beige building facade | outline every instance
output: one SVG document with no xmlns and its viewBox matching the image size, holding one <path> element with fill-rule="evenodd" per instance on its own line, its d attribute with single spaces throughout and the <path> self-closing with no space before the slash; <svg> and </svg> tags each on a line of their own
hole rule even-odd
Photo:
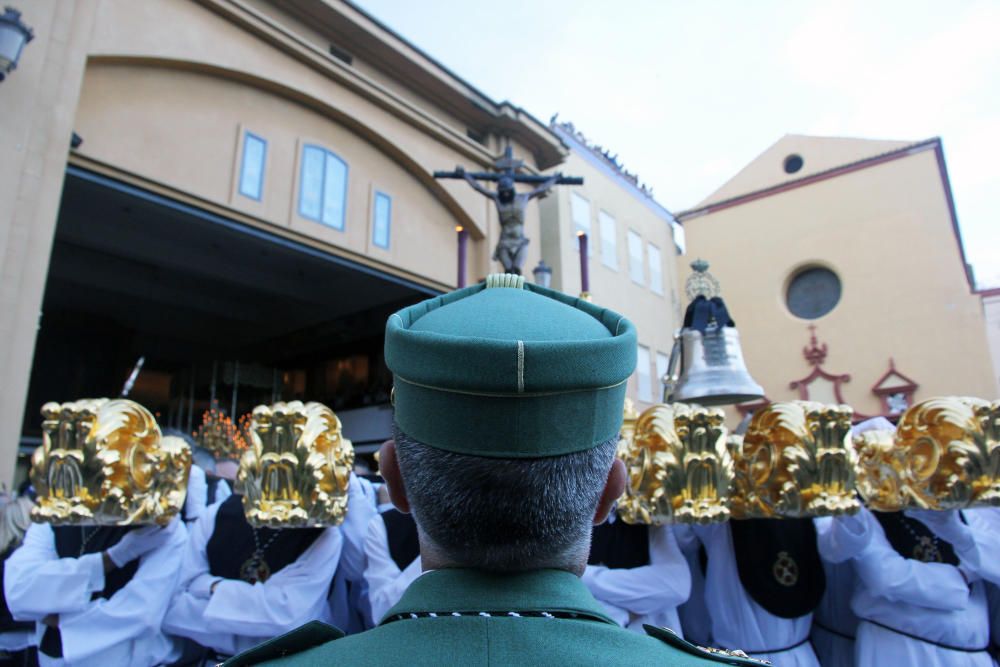
<svg viewBox="0 0 1000 667">
<path fill-rule="evenodd" d="M 554 288 L 579 291 L 578 263 L 574 266 L 571 189 L 588 200 L 595 244 L 591 267 L 593 297 L 636 317 L 648 355 L 647 372 L 633 380 L 633 396 L 657 395 L 656 354 L 667 350 L 676 315 L 676 273 L 670 215 L 618 171 L 596 167 L 590 149 L 508 102 L 495 102 L 349 2 L 338 0 L 95 0 L 88 2 L 33 0 L 20 8 L 36 35 L 0 91 L 6 121 L 0 129 L 0 201 L 5 202 L 0 223 L 0 374 L 5 392 L 0 407 L 0 480 L 12 480 L 17 450 L 23 458 L 40 440 L 39 407 L 46 401 L 119 395 L 133 370 L 141 368 L 128 396 L 154 410 L 162 426 L 190 432 L 212 404 L 237 418 L 258 403 L 282 399 L 320 400 L 334 408 L 362 453 L 388 434 L 390 377 L 382 359 L 383 321 L 395 309 L 458 286 L 459 226 L 468 253 L 464 279 L 471 283 L 500 268 L 491 258 L 500 229 L 494 204 L 458 180 L 435 180 L 432 172 L 460 165 L 471 171 L 489 170 L 508 147 L 529 173 L 562 172 L 586 177 L 584 188 L 559 187 L 541 204 L 528 205 L 526 273 L 544 257 L 555 268 Z M 614 216 L 616 270 L 601 262 L 601 214 Z M 639 237 L 642 275 L 629 279 L 628 234 Z"/>
<path fill-rule="evenodd" d="M 677 215 L 684 225 L 689 256 L 708 260 L 741 335 L 747 366 L 770 400 L 809 399 L 850 404 L 859 416 L 896 415 L 912 402 L 936 395 L 955 394 L 995 398 L 998 394 L 997 375 L 992 371 L 983 308 L 965 259 L 940 140 L 897 142 L 787 135 L 694 208 Z"/>
<path fill-rule="evenodd" d="M 637 371 L 629 383 L 629 395 L 640 410 L 662 399 L 661 377 L 665 374 L 675 329 L 681 321 L 676 258 L 683 250 L 679 227 L 671 213 L 658 203 L 633 174 L 626 172 L 608 152 L 595 146 L 570 124 L 553 122 L 552 129 L 571 150 L 560 171 L 585 178 L 583 186 L 560 188 L 541 201 L 541 256 L 553 269 L 552 287 L 573 294 L 581 292 L 581 267 L 578 233 L 586 233 L 588 250 L 589 291 L 595 303 L 605 304 L 630 318 L 636 325 L 639 335 Z"/>
<path fill-rule="evenodd" d="M 994 288 L 980 291 L 987 328 L 987 337 L 992 357 L 994 378 L 1000 386 L 1000 288 Z"/>
</svg>

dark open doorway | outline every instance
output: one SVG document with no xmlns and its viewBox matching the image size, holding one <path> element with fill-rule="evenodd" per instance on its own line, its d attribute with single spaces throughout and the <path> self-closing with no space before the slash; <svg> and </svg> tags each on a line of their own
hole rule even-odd
<svg viewBox="0 0 1000 667">
<path fill-rule="evenodd" d="M 426 287 L 73 166 L 67 174 L 52 255 L 23 426 L 24 445 L 34 444 L 40 434 L 39 409 L 44 402 L 119 395 L 139 356 L 146 360 L 129 396 L 156 413 L 161 426 L 193 430 L 214 396 L 220 408 L 238 417 L 259 404 L 279 400 L 316 400 L 331 406 L 343 420 L 346 432 L 364 452 L 385 434 L 391 378 L 381 355 L 385 320 L 394 311 L 436 293 Z"/>
</svg>

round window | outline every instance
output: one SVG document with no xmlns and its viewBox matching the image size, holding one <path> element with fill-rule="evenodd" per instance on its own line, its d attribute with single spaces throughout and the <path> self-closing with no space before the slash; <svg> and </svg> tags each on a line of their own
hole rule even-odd
<svg viewBox="0 0 1000 667">
<path fill-rule="evenodd" d="M 800 155 L 796 154 L 791 154 L 786 157 L 783 164 L 784 171 L 789 174 L 797 173 L 803 167 L 804 161 Z"/>
<path fill-rule="evenodd" d="M 789 283 L 786 294 L 786 303 L 788 308 L 795 316 L 805 319 L 816 319 L 825 315 L 833 310 L 839 302 L 841 295 L 841 283 L 837 275 L 829 269 L 817 267 L 803 269 L 796 273 Z"/>
</svg>

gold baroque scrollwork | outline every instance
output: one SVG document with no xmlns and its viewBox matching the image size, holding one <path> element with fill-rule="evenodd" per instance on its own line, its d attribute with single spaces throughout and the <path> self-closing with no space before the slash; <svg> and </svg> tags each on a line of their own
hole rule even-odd
<svg viewBox="0 0 1000 667">
<path fill-rule="evenodd" d="M 84 399 L 61 404 L 52 402 L 43 405 L 43 444 L 33 453 L 30 477 L 38 495 L 38 502 L 32 513 L 32 520 L 57 524 L 100 525 L 133 525 L 149 523 L 165 524 L 181 510 L 185 499 L 192 454 L 187 444 L 178 438 L 163 438 L 153 415 L 141 405 L 125 399 Z"/>
<path fill-rule="evenodd" d="M 854 441 L 859 455 L 858 489 L 870 508 L 891 511 L 909 508 L 956 509 L 981 505 L 1000 505 L 1000 403 L 965 397 L 940 397 L 926 400 L 911 407 L 901 416 L 895 436 L 891 431 L 871 431 L 860 434 Z"/>
<path fill-rule="evenodd" d="M 354 453 L 352 443 L 342 435 L 340 421 L 329 407 L 316 402 L 294 402 L 257 406 L 253 411 L 249 430 L 251 442 L 240 463 L 237 484 L 244 494 L 243 501 L 245 514 L 251 525 L 258 527 L 312 527 L 340 525 L 347 513 L 349 476 L 353 467 Z"/>
<path fill-rule="evenodd" d="M 625 493 L 619 501 L 618 512 L 625 522 L 659 525 L 666 523 L 706 523 L 725 520 L 729 517 L 728 492 L 733 473 L 733 466 L 725 442 L 724 414 L 721 409 L 682 404 L 658 404 L 646 410 L 631 424 L 627 414 L 619 453 L 628 471 L 628 483 Z"/>
<path fill-rule="evenodd" d="M 815 402 L 796 401 L 785 403 L 774 403 L 757 411 L 753 416 L 742 442 L 734 442 L 735 478 L 731 502 L 733 518 L 754 518 L 823 516 L 857 512 L 860 506 L 854 491 L 856 456 L 849 440 L 852 409 L 842 405 L 825 405 Z"/>
</svg>

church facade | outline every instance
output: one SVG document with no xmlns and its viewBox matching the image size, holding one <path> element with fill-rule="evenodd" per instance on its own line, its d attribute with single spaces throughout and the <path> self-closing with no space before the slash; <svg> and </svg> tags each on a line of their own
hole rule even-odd
<svg viewBox="0 0 1000 667">
<path fill-rule="evenodd" d="M 787 135 L 771 147 L 693 209 L 677 214 L 684 225 L 689 256 L 708 260 L 740 332 L 747 366 L 772 401 L 806 399 L 850 404 L 859 416 L 896 415 L 915 401 L 937 395 L 959 394 L 990 398 L 999 394 L 987 343 L 983 306 L 965 259 L 941 141 L 897 142 Z"/>
</svg>

